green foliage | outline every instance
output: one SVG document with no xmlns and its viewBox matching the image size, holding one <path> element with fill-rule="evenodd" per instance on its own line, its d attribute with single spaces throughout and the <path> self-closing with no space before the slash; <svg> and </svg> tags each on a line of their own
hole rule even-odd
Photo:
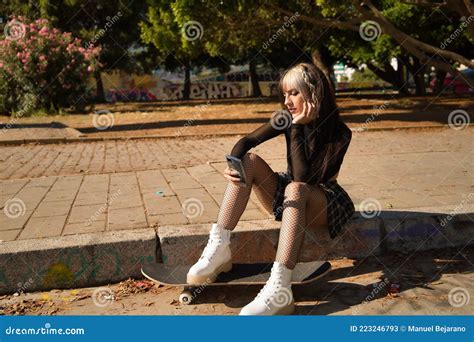
<svg viewBox="0 0 474 342">
<path fill-rule="evenodd" d="M 12 17 L 7 26 L 7 37 L 0 42 L 0 102 L 3 106 L 3 110 L 18 116 L 28 115 L 40 108 L 45 109 L 50 113 L 56 113 L 62 108 L 74 106 L 85 92 L 87 79 L 97 65 L 95 60 L 100 50 L 93 46 L 86 48 L 82 47 L 80 39 L 73 37 L 71 33 L 64 33 L 54 27 L 45 19 L 39 19 L 33 22 L 29 22 L 21 17 Z"/>
<path fill-rule="evenodd" d="M 355 82 L 363 82 L 380 81 L 380 78 L 378 77 L 371 71 L 367 68 L 363 68 L 362 70 L 356 70 L 352 75 L 352 81 Z"/>
</svg>

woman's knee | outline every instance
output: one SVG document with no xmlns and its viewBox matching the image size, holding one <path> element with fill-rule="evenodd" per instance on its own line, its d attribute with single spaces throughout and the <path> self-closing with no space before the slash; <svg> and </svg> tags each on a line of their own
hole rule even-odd
<svg viewBox="0 0 474 342">
<path fill-rule="evenodd" d="M 248 176 L 253 175 L 254 175 L 254 171 L 257 167 L 258 162 L 259 164 L 259 159 L 262 159 L 257 154 L 253 153 L 246 153 L 242 158 L 242 163 L 245 170 L 248 175 Z"/>
<path fill-rule="evenodd" d="M 296 196 L 306 198 L 307 195 L 310 190 L 310 186 L 306 183 L 302 182 L 290 182 L 285 188 L 285 196 L 289 197 L 291 196 L 292 197 Z"/>
<path fill-rule="evenodd" d="M 251 152 L 247 152 L 242 158 L 242 164 L 243 162 L 244 166 L 248 166 L 252 165 L 253 166 L 258 159 L 259 158 L 261 158 L 256 154 Z"/>
</svg>

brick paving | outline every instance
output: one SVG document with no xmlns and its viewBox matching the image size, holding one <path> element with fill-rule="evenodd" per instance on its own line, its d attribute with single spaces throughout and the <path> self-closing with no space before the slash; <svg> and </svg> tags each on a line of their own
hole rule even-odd
<svg viewBox="0 0 474 342">
<path fill-rule="evenodd" d="M 239 137 L 229 137 L 194 139 L 156 139 L 37 145 L 0 146 L 0 201 L 3 205 L 0 214 L 0 240 L 15 240 L 149 227 L 173 224 L 207 223 L 215 221 L 227 182 L 222 174 L 226 166 L 223 160 Z M 435 210 L 440 207 L 463 205 L 463 213 L 473 206 L 474 178 L 473 127 L 461 130 L 443 129 L 404 131 L 354 132 L 352 142 L 338 178 L 339 183 L 347 190 L 357 207 L 368 200 L 376 199 L 382 210 Z M 285 137 L 281 136 L 250 151 L 264 158 L 276 172 L 286 170 Z M 266 219 L 273 217 L 265 212 L 253 192 L 242 220 Z"/>
</svg>

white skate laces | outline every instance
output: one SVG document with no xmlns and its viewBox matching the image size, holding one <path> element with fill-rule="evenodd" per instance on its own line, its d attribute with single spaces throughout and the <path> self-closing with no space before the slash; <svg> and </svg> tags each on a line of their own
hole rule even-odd
<svg viewBox="0 0 474 342">
<path fill-rule="evenodd" d="M 272 267 L 270 276 L 264 287 L 260 291 L 254 300 L 242 308 L 239 315 L 266 315 L 289 314 L 293 313 L 294 309 L 294 302 L 291 287 L 291 280 L 292 270 L 287 268 L 283 263 L 275 262 Z"/>
<path fill-rule="evenodd" d="M 200 259 L 206 259 L 210 262 L 214 257 L 219 247 L 223 244 L 224 240 L 223 241 L 222 235 L 227 234 L 229 233 L 227 232 L 222 229 L 216 227 L 215 230 L 213 226 L 213 228 L 210 232 L 208 241 L 206 246 L 203 251 L 201 256 Z"/>
<path fill-rule="evenodd" d="M 230 237 L 231 231 L 227 230 L 221 229 L 214 223 L 209 233 L 209 239 L 199 259 L 189 270 L 187 276 L 187 283 L 192 284 L 201 284 L 205 282 L 209 283 L 214 282 L 217 276 L 222 272 L 227 272 L 231 270 L 232 266 L 230 244 Z"/>
<path fill-rule="evenodd" d="M 269 279 L 264 286 L 259 292 L 255 298 L 261 298 L 264 302 L 268 309 L 270 307 L 270 303 L 277 307 L 288 305 L 291 301 L 292 297 L 291 288 L 291 284 L 285 284 L 286 288 L 282 283 L 283 275 L 283 265 L 278 263 L 274 263 L 271 271 L 271 275 Z"/>
</svg>

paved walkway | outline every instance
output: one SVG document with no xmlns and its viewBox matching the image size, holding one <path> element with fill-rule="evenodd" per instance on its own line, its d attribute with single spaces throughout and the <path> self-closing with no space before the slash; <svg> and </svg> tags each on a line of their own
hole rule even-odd
<svg viewBox="0 0 474 342">
<path fill-rule="evenodd" d="M 203 139 L 166 139 L 94 142 L 85 143 L 9 146 L 0 146 L 0 201 L 3 205 L 0 214 L 0 240 L 17 240 L 96 232 L 135 229 L 173 224 L 180 225 L 215 221 L 227 182 L 222 174 L 226 166 L 223 160 L 239 137 L 222 137 Z M 369 132 L 353 133 L 353 140 L 338 178 L 339 182 L 348 192 L 359 210 L 368 203 L 375 203 L 384 210 L 431 211 L 462 206 L 463 212 L 472 212 L 473 204 L 474 129 L 470 127 L 462 130 L 444 129 Z M 286 169 L 284 136 L 251 150 L 264 158 L 276 172 Z M 254 220 L 272 218 L 260 206 L 254 192 L 241 220 Z"/>
</svg>

